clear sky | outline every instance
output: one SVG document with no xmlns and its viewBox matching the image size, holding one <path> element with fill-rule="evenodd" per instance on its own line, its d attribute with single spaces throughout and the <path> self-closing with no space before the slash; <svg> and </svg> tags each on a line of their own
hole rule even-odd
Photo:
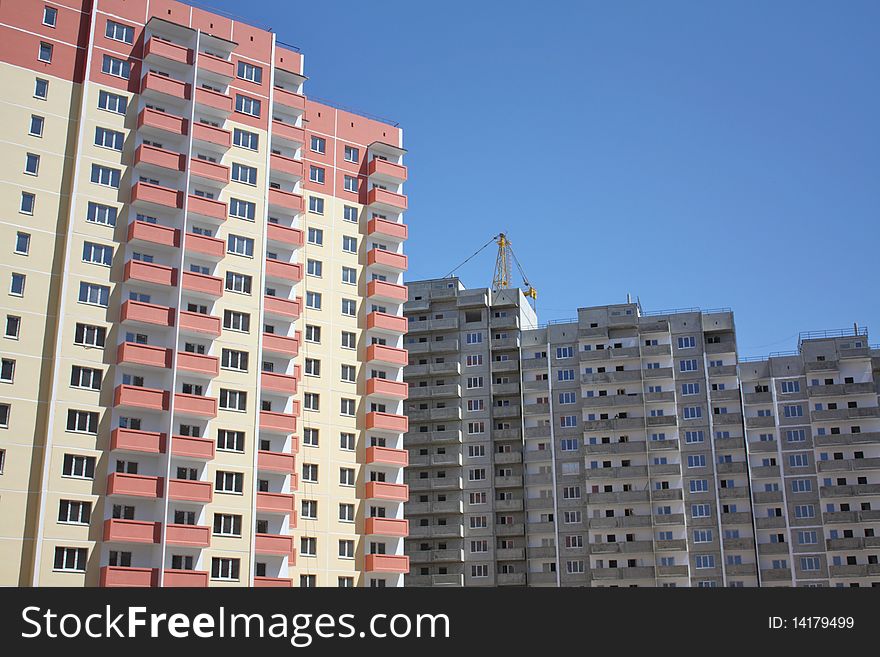
<svg viewBox="0 0 880 657">
<path fill-rule="evenodd" d="M 541 321 L 576 316 L 576 307 L 625 301 L 626 292 L 639 297 L 645 311 L 682 307 L 733 308 L 742 357 L 795 348 L 798 331 L 843 328 L 857 322 L 872 329 L 872 344 L 880 339 L 880 1 L 639 1 L 569 2 L 374 0 L 369 2 L 252 0 L 210 0 L 211 5 L 240 14 L 303 49 L 307 76 L 306 93 L 401 122 L 409 167 L 409 279 L 444 276 L 496 233 L 506 230 L 531 283 L 539 290 L 538 311 Z M 468 287 L 490 285 L 495 254 L 491 247 L 459 272 Z"/>
</svg>

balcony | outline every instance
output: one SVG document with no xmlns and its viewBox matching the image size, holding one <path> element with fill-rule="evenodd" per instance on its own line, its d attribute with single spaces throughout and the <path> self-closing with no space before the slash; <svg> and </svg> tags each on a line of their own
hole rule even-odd
<svg viewBox="0 0 880 657">
<path fill-rule="evenodd" d="M 217 222 L 222 222 L 226 220 L 227 216 L 227 204 L 219 201 L 192 194 L 188 196 L 187 210 L 187 214 L 192 216 Z"/>
<path fill-rule="evenodd" d="M 184 271 L 182 279 L 183 289 L 196 296 L 213 300 L 220 298 L 223 294 L 223 279 L 216 277 L 199 273 Z M 183 315 L 183 311 L 181 311 L 181 316 Z"/>
<path fill-rule="evenodd" d="M 197 87 L 195 94 L 195 102 L 197 107 L 206 112 L 224 117 L 228 116 L 233 111 L 233 101 L 232 97 L 226 94 L 202 87 Z"/>
<path fill-rule="evenodd" d="M 407 467 L 409 459 L 409 454 L 408 450 L 374 446 L 366 448 L 366 464 L 386 465 L 396 467 Z"/>
<path fill-rule="evenodd" d="M 292 474 L 296 472 L 295 457 L 292 453 L 275 452 L 263 450 L 258 450 L 258 469 L 266 471 L 277 472 L 288 474 Z"/>
<path fill-rule="evenodd" d="M 138 117 L 138 130 L 146 133 L 155 134 L 160 136 L 177 135 L 187 135 L 187 120 L 181 117 L 171 114 L 148 108 L 144 108 L 140 113 Z"/>
<path fill-rule="evenodd" d="M 406 537 L 409 532 L 409 524 L 408 520 L 402 519 L 395 519 L 372 517 L 365 518 L 365 535 L 374 535 L 394 537 Z"/>
<path fill-rule="evenodd" d="M 294 537 L 289 535 L 263 534 L 257 533 L 255 536 L 255 553 L 261 555 L 269 555 L 287 557 L 290 559 L 290 564 L 292 566 L 295 558 Z"/>
<path fill-rule="evenodd" d="M 181 333 L 200 336 L 218 337 L 221 333 L 222 322 L 220 318 L 209 315 L 187 311 L 180 311 L 180 327 Z M 186 289 L 187 276 L 184 276 L 184 289 Z"/>
<path fill-rule="evenodd" d="M 183 46 L 160 39 L 150 38 L 145 45 L 143 55 L 145 61 L 161 64 L 169 62 L 186 65 L 193 65 L 193 51 Z"/>
<path fill-rule="evenodd" d="M 367 297 L 377 300 L 400 304 L 405 303 L 407 299 L 408 292 L 405 286 L 390 283 L 378 280 L 372 280 L 367 285 Z"/>
<path fill-rule="evenodd" d="M 164 452 L 165 448 L 165 441 L 166 437 L 164 433 L 143 431 L 120 428 L 116 428 L 111 433 L 110 449 L 115 450 L 129 452 L 153 454 L 158 454 Z"/>
<path fill-rule="evenodd" d="M 176 173 L 184 171 L 185 167 L 185 158 L 181 153 L 145 144 L 141 144 L 135 151 L 134 164 L 138 166 L 143 166 L 145 169 L 158 171 L 164 173 L 171 171 Z"/>
<path fill-rule="evenodd" d="M 279 393 L 290 396 L 295 395 L 298 387 L 298 381 L 296 375 L 287 375 L 269 372 L 261 372 L 261 388 L 267 391 Z"/>
<path fill-rule="evenodd" d="M 379 412 L 371 412 L 366 414 L 366 428 L 369 430 L 383 431 L 393 433 L 404 433 L 408 431 L 408 420 L 406 416 Z"/>
<path fill-rule="evenodd" d="M 264 296 L 264 311 L 267 317 L 272 317 L 279 318 L 286 321 L 293 321 L 300 317 L 302 310 L 302 298 L 298 297 L 292 300 L 278 297 Z"/>
<path fill-rule="evenodd" d="M 140 521 L 120 519 L 109 519 L 104 521 L 103 532 L 103 541 L 107 541 L 127 543 L 144 543 L 151 544 L 161 542 L 161 523 L 150 521 Z"/>
<path fill-rule="evenodd" d="M 378 237 L 400 242 L 407 240 L 408 236 L 408 228 L 406 224 L 394 222 L 378 218 L 374 218 L 369 221 L 367 227 L 367 232 L 369 237 Z"/>
<path fill-rule="evenodd" d="M 125 282 L 133 281 L 143 285 L 163 287 L 176 287 L 177 283 L 177 269 L 168 266 L 136 260 L 128 260 L 125 265 L 123 276 Z"/>
<path fill-rule="evenodd" d="M 191 87 L 188 83 L 165 76 L 160 75 L 149 71 L 142 79 L 140 93 L 147 98 L 155 99 L 163 102 L 170 99 L 179 100 L 188 100 L 191 96 Z"/>
<path fill-rule="evenodd" d="M 399 184 L 405 182 L 407 178 L 407 170 L 406 166 L 377 158 L 373 158 L 369 163 L 367 169 L 367 173 L 370 178 L 384 182 L 389 182 L 393 184 Z"/>
<path fill-rule="evenodd" d="M 296 415 L 269 411 L 261 411 L 260 412 L 259 424 L 260 430 L 273 433 L 290 434 L 296 432 Z"/>
<path fill-rule="evenodd" d="M 179 351 L 177 355 L 177 369 L 186 372 L 210 378 L 216 377 L 219 373 L 219 359 L 215 356 Z"/>
<path fill-rule="evenodd" d="M 209 573 L 204 571 L 164 569 L 164 577 L 163 586 L 170 588 L 204 588 L 208 586 L 209 578 Z"/>
<path fill-rule="evenodd" d="M 397 273 L 406 271 L 408 266 L 408 260 L 406 255 L 397 253 L 382 249 L 375 248 L 367 251 L 367 265 L 380 269 Z"/>
<path fill-rule="evenodd" d="M 232 139 L 231 132 L 205 123 L 195 123 L 193 126 L 193 140 L 210 146 L 219 147 L 224 150 L 228 150 L 232 144 Z"/>
<path fill-rule="evenodd" d="M 409 572 L 409 557 L 402 555 L 391 555 L 367 554 L 365 561 L 365 570 L 368 572 L 405 574 Z"/>
<path fill-rule="evenodd" d="M 211 528 L 207 526 L 203 526 L 179 524 L 166 524 L 166 543 L 170 545 L 186 547 L 199 548 L 210 547 Z"/>
<path fill-rule="evenodd" d="M 127 240 L 129 243 L 154 247 L 175 248 L 180 247 L 180 231 L 181 230 L 136 220 L 131 222 L 128 227 Z"/>
<path fill-rule="evenodd" d="M 278 260 L 266 259 L 266 279 L 273 280 L 288 284 L 301 281 L 303 277 L 303 268 L 301 264 L 285 262 Z"/>
<path fill-rule="evenodd" d="M 290 515 L 295 514 L 295 502 L 294 495 L 290 493 L 280 493 L 258 492 L 257 495 L 256 507 L 258 511 L 268 513 Z M 291 526 L 295 526 L 294 522 L 291 519 Z"/>
<path fill-rule="evenodd" d="M 296 228 L 288 227 L 277 224 L 269 223 L 267 227 L 267 240 L 288 247 L 301 247 L 304 243 L 304 238 L 303 231 Z"/>
<path fill-rule="evenodd" d="M 276 86 L 273 91 L 274 97 L 274 102 L 278 104 L 301 112 L 305 112 L 305 97 L 302 95 Z"/>
<path fill-rule="evenodd" d="M 303 128 L 294 126 L 277 120 L 273 120 L 271 125 L 272 137 L 282 143 L 286 143 L 294 147 L 299 146 L 305 143 L 305 134 Z"/>
<path fill-rule="evenodd" d="M 190 436 L 174 435 L 172 441 L 172 454 L 177 457 L 204 461 L 213 460 L 215 456 L 215 449 L 216 445 L 215 441 L 210 439 Z"/>
<path fill-rule="evenodd" d="M 160 477 L 121 473 L 111 473 L 107 480 L 107 495 L 113 495 L 148 498 L 159 498 L 163 497 L 164 480 Z"/>
<path fill-rule="evenodd" d="M 406 367 L 408 360 L 408 355 L 406 350 L 379 344 L 372 344 L 367 347 L 366 354 L 366 361 L 386 364 L 398 367 Z"/>
<path fill-rule="evenodd" d="M 218 403 L 216 398 L 183 393 L 175 393 L 175 397 L 174 401 L 176 414 L 188 417 L 203 418 L 213 418 L 217 416 Z"/>
<path fill-rule="evenodd" d="M 367 205 L 371 205 L 380 211 L 384 211 L 394 213 L 398 213 L 407 210 L 407 198 L 406 196 L 378 188 L 372 188 L 367 195 Z"/>
<path fill-rule="evenodd" d="M 274 207 L 293 213 L 301 213 L 304 209 L 304 201 L 301 195 L 274 188 L 269 189 L 268 201 L 270 208 Z"/>
<path fill-rule="evenodd" d="M 375 311 L 367 314 L 367 329 L 371 329 L 388 333 L 404 335 L 407 331 L 408 322 L 406 317 Z"/>
<path fill-rule="evenodd" d="M 122 303 L 120 314 L 120 321 L 124 322 L 156 326 L 169 327 L 174 325 L 174 309 L 165 306 L 129 300 Z"/>
<path fill-rule="evenodd" d="M 201 181 L 223 185 L 228 184 L 230 179 L 230 170 L 227 166 L 198 158 L 192 158 L 190 161 L 190 171 L 192 176 Z"/>
<path fill-rule="evenodd" d="M 185 251 L 187 255 L 194 254 L 198 257 L 214 261 L 220 261 L 225 255 L 226 245 L 223 240 L 194 233 L 187 233 L 185 237 Z"/>
<path fill-rule="evenodd" d="M 169 404 L 169 395 L 168 391 L 128 385 L 119 385 L 115 388 L 114 395 L 114 406 L 119 407 L 133 409 L 153 411 L 167 411 Z"/>
<path fill-rule="evenodd" d="M 168 348 L 130 342 L 125 342 L 118 345 L 117 350 L 117 357 L 116 361 L 118 365 L 139 366 L 157 368 L 171 368 L 173 352 Z"/>
<path fill-rule="evenodd" d="M 408 384 L 404 382 L 391 381 L 386 379 L 370 378 L 366 382 L 366 394 L 393 399 L 406 399 L 408 394 Z"/>
<path fill-rule="evenodd" d="M 285 588 L 291 588 L 293 585 L 291 578 L 282 578 L 264 577 L 254 576 L 253 585 L 256 588 L 274 588 L 278 587 Z"/>
<path fill-rule="evenodd" d="M 233 63 L 229 61 L 201 51 L 198 58 L 198 68 L 200 72 L 208 73 L 210 77 L 218 78 L 224 82 L 229 83 L 234 77 L 234 67 Z"/>
<path fill-rule="evenodd" d="M 273 177 L 284 179 L 291 181 L 302 179 L 304 169 L 302 161 L 272 153 L 270 156 L 270 170 Z"/>
<path fill-rule="evenodd" d="M 175 189 L 138 181 L 131 187 L 130 200 L 131 203 L 150 208 L 169 209 L 182 209 L 183 205 L 183 193 Z"/>
<path fill-rule="evenodd" d="M 263 351 L 269 353 L 291 358 L 298 354 L 300 345 L 300 335 L 298 331 L 294 337 L 284 336 L 273 334 L 263 333 Z"/>
<path fill-rule="evenodd" d="M 144 588 L 155 587 L 159 578 L 156 569 L 150 568 L 142 568 L 111 566 L 103 566 L 100 571 L 100 587 Z"/>
<path fill-rule="evenodd" d="M 365 495 L 366 499 L 374 499 L 391 501 L 396 502 L 407 502 L 409 498 L 409 486 L 405 484 L 398 484 L 383 482 L 370 481 L 365 483 Z"/>
<path fill-rule="evenodd" d="M 213 498 L 213 486 L 212 482 L 180 479 L 169 479 L 168 491 L 169 499 L 180 501 L 196 502 L 204 504 L 212 502 Z"/>
</svg>

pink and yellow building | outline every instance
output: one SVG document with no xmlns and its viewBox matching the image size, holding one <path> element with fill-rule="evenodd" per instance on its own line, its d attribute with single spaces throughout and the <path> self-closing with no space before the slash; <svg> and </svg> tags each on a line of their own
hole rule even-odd
<svg viewBox="0 0 880 657">
<path fill-rule="evenodd" d="M 407 398 L 403 272 L 407 269 L 402 131 L 393 125 L 306 99 L 301 53 L 277 41 L 274 33 L 207 11 L 169 0 L 28 0 L 0 5 L 2 72 L 0 214 L 0 277 L 6 289 L 0 299 L 0 584 L 79 586 L 399 586 L 409 566 L 402 545 L 407 535 L 403 399 Z"/>
</svg>

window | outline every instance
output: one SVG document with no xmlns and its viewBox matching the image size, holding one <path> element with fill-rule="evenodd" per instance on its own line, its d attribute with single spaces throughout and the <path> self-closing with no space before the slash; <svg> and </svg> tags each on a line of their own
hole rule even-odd
<svg viewBox="0 0 880 657">
<path fill-rule="evenodd" d="M 113 251 L 113 247 L 106 245 L 101 245 L 85 241 L 83 247 L 83 253 L 82 258 L 83 262 L 92 263 L 103 265 L 108 267 L 112 265 Z"/>
<path fill-rule="evenodd" d="M 91 182 L 93 183 L 118 189 L 120 184 L 120 178 L 121 174 L 120 170 L 95 164 L 92 164 L 91 173 Z"/>
<path fill-rule="evenodd" d="M 55 28 L 57 21 L 57 9 L 53 7 L 45 6 L 43 12 L 43 17 L 42 21 L 43 25 Z"/>
<path fill-rule="evenodd" d="M 686 383 L 682 385 L 682 395 L 696 395 L 700 393 L 700 385 L 697 383 Z"/>
<path fill-rule="evenodd" d="M 219 407 L 224 410 L 245 411 L 247 402 L 247 391 L 241 391 L 221 389 L 220 394 Z"/>
<path fill-rule="evenodd" d="M 357 253 L 357 240 L 355 237 L 347 236 L 343 236 L 343 240 L 342 249 L 344 252 L 353 253 Z"/>
<path fill-rule="evenodd" d="M 39 61 L 47 63 L 51 63 L 52 59 L 53 50 L 53 46 L 50 44 L 45 42 L 41 42 L 39 47 L 38 56 Z"/>
<path fill-rule="evenodd" d="M 356 223 L 358 220 L 358 210 L 356 207 L 345 205 L 344 208 L 343 219 L 346 221 Z"/>
<path fill-rule="evenodd" d="M 237 70 L 237 77 L 257 84 L 261 84 L 262 76 L 262 68 L 239 60 Z"/>
<path fill-rule="evenodd" d="M 56 547 L 54 558 L 54 570 L 58 571 L 73 572 L 85 572 L 87 563 L 87 558 L 88 550 L 85 548 L 61 547 Z"/>
<path fill-rule="evenodd" d="M 466 344 L 475 344 L 482 343 L 483 339 L 482 333 L 475 332 L 477 333 L 466 333 Z"/>
<path fill-rule="evenodd" d="M 98 108 L 101 109 L 118 114 L 124 115 L 127 110 L 127 99 L 126 97 L 101 90 L 99 91 Z"/>
<path fill-rule="evenodd" d="M 43 132 L 44 124 L 44 117 L 36 115 L 32 115 L 29 126 L 29 134 L 33 136 L 42 136 Z"/>
<path fill-rule="evenodd" d="M 318 465 L 314 464 L 304 463 L 302 469 L 302 477 L 303 481 L 311 483 L 318 483 Z"/>
<path fill-rule="evenodd" d="M 105 36 L 110 39 L 123 42 L 127 44 L 132 44 L 134 36 L 134 28 L 130 26 L 125 25 L 109 20 L 108 20 L 106 25 Z"/>
<path fill-rule="evenodd" d="M 229 310 L 228 309 L 224 311 L 224 316 L 223 327 L 226 329 L 243 332 L 249 332 L 249 324 L 250 314 Z"/>
<path fill-rule="evenodd" d="M 356 316 L 356 301 L 349 299 L 342 299 L 341 302 L 342 309 L 341 310 L 342 314 L 348 316 Z"/>
<path fill-rule="evenodd" d="M 690 492 L 694 493 L 699 492 L 708 492 L 708 481 L 704 479 L 700 480 L 696 479 L 694 480 L 690 480 L 689 485 Z"/>
<path fill-rule="evenodd" d="M 259 136 L 258 134 L 238 128 L 235 128 L 233 132 L 233 142 L 235 146 L 255 151 L 258 150 Z"/>
<path fill-rule="evenodd" d="M 16 360 L 4 358 L 0 360 L 0 381 L 7 383 L 12 383 L 14 379 L 14 373 Z"/>
<path fill-rule="evenodd" d="M 695 565 L 697 569 L 705 569 L 714 568 L 715 564 L 714 555 L 696 555 L 695 560 Z"/>
<path fill-rule="evenodd" d="M 40 156 L 36 154 L 30 153 L 26 153 L 26 161 L 25 165 L 24 172 L 29 175 L 38 175 L 39 166 L 40 160 Z"/>
<path fill-rule="evenodd" d="M 105 344 L 106 328 L 78 323 L 77 322 L 75 330 L 75 338 L 74 343 L 81 346 L 96 347 L 103 348 Z"/>
<path fill-rule="evenodd" d="M 303 445 L 308 446 L 317 447 L 319 443 L 319 430 L 314 428 L 304 428 L 303 433 Z"/>
<path fill-rule="evenodd" d="M 341 344 L 342 348 L 356 349 L 356 338 L 354 333 L 345 331 L 341 331 Z"/>
<path fill-rule="evenodd" d="M 301 537 L 301 545 L 300 554 L 304 556 L 317 556 L 317 539 L 314 537 Z"/>
<path fill-rule="evenodd" d="M 344 157 L 345 161 L 355 163 L 359 162 L 359 149 L 351 146 L 344 146 Z"/>
<path fill-rule="evenodd" d="M 813 531 L 797 531 L 798 540 L 798 544 L 803 545 L 814 545 L 818 543 L 817 532 L 813 530 Z"/>
<path fill-rule="evenodd" d="M 231 180 L 250 185 L 256 185 L 257 181 L 257 168 L 248 166 L 233 162 L 232 167 Z"/>
<path fill-rule="evenodd" d="M 573 351 L 573 347 L 569 346 L 565 347 L 557 347 L 556 352 L 556 359 L 563 359 L 572 358 L 574 354 Z"/>
<path fill-rule="evenodd" d="M 705 543 L 712 542 L 713 538 L 712 531 L 708 529 L 700 529 L 693 532 L 694 543 Z"/>
<path fill-rule="evenodd" d="M 681 360 L 679 364 L 681 372 L 689 372 L 698 370 L 698 361 L 695 359 L 690 359 L 686 360 Z"/>
<path fill-rule="evenodd" d="M 783 407 L 785 417 L 803 417 L 803 407 L 800 405 L 787 405 Z"/>
<path fill-rule="evenodd" d="M 307 410 L 315 411 L 319 411 L 320 398 L 318 393 L 313 393 L 305 392 L 303 398 L 303 407 Z"/>
<path fill-rule="evenodd" d="M 73 365 L 71 371 L 71 379 L 70 383 L 71 387 L 81 388 L 95 390 L 100 390 L 102 378 L 102 370 Z"/>
<path fill-rule="evenodd" d="M 66 477 L 84 479 L 94 479 L 95 465 L 95 457 L 70 454 L 65 454 L 63 460 L 62 471 L 62 475 Z"/>
<path fill-rule="evenodd" d="M 706 467 L 706 460 L 705 455 L 701 454 L 697 455 L 688 455 L 687 460 L 688 466 L 689 468 L 700 467 Z"/>
<path fill-rule="evenodd" d="M 92 202 L 88 202 L 88 207 L 86 220 L 91 223 L 109 226 L 115 226 L 117 217 L 117 209 L 112 207 Z"/>
<path fill-rule="evenodd" d="M 795 380 L 791 380 L 787 381 L 781 381 L 781 389 L 782 393 L 796 393 L 800 391 L 799 381 Z"/>
<path fill-rule="evenodd" d="M 223 368 L 236 370 L 246 372 L 248 369 L 248 352 L 222 348 L 221 365 Z"/>
<path fill-rule="evenodd" d="M 321 361 L 317 359 L 311 358 L 305 358 L 304 365 L 305 374 L 308 376 L 320 376 L 320 367 Z"/>
<path fill-rule="evenodd" d="M 242 515 L 216 513 L 214 516 L 213 531 L 214 535 L 229 536 L 241 536 L 242 519 Z"/>
<path fill-rule="evenodd" d="M 244 452 L 244 447 L 245 433 L 242 431 L 219 429 L 217 436 L 217 449 L 223 451 L 240 452 Z"/>
<path fill-rule="evenodd" d="M 252 277 L 248 275 L 231 272 L 227 272 L 226 277 L 225 290 L 245 294 L 251 294 Z"/>
<path fill-rule="evenodd" d="M 695 336 L 686 336 L 684 337 L 678 337 L 678 349 L 695 348 Z"/>
<path fill-rule="evenodd" d="M 323 244 L 323 230 L 314 228 L 308 228 L 308 244 L 320 245 L 319 246 Z"/>
<path fill-rule="evenodd" d="M 310 141 L 310 147 L 313 152 L 324 154 L 326 150 L 326 143 L 325 139 L 312 135 Z"/>
<path fill-rule="evenodd" d="M 575 371 L 571 369 L 564 370 L 557 370 L 557 379 L 560 381 L 571 381 L 575 380 Z"/>
<path fill-rule="evenodd" d="M 310 325 L 306 325 L 305 342 L 320 343 L 321 341 L 321 328 L 318 326 Z"/>
<path fill-rule="evenodd" d="M 302 500 L 301 505 L 301 518 L 306 519 L 317 519 L 317 510 L 318 504 L 316 500 Z"/>
<path fill-rule="evenodd" d="M 806 438 L 805 431 L 804 429 L 799 429 L 797 430 L 789 430 L 786 432 L 787 442 L 805 442 Z"/>
<path fill-rule="evenodd" d="M 356 404 L 354 399 L 342 398 L 340 401 L 340 411 L 341 415 L 348 416 L 354 416 L 355 414 Z"/>
<path fill-rule="evenodd" d="M 357 282 L 356 269 L 342 266 L 342 282 L 346 284 L 350 284 L 355 285 Z"/>
<path fill-rule="evenodd" d="M 808 479 L 793 479 L 791 482 L 791 492 L 796 493 L 810 492 L 812 489 L 812 482 Z"/>
<path fill-rule="evenodd" d="M 683 412 L 684 419 L 696 419 L 702 417 L 702 407 L 684 407 Z"/>
<path fill-rule="evenodd" d="M 109 303 L 109 298 L 110 288 L 106 286 L 82 282 L 81 281 L 79 293 L 79 302 L 89 304 L 107 307 Z"/>
<path fill-rule="evenodd" d="M 356 370 L 355 366 L 343 364 L 341 367 L 341 380 L 347 382 L 356 382 Z"/>
<path fill-rule="evenodd" d="M 820 559 L 817 557 L 802 557 L 800 561 L 801 561 L 801 569 L 804 571 L 816 571 L 820 570 Z"/>
<path fill-rule="evenodd" d="M 33 193 L 23 192 L 21 194 L 20 208 L 20 212 L 24 214 L 32 215 L 34 214 L 35 200 L 35 196 Z"/>
<path fill-rule="evenodd" d="M 34 98 L 45 100 L 47 98 L 49 82 L 44 79 L 37 78 L 35 81 Z"/>
<path fill-rule="evenodd" d="M 102 71 L 103 73 L 128 80 L 130 76 L 131 64 L 127 61 L 105 54 L 103 55 Z"/>
<path fill-rule="evenodd" d="M 254 243 L 253 239 L 231 234 L 228 237 L 227 251 L 232 254 L 249 257 L 253 257 Z"/>
<path fill-rule="evenodd" d="M 223 471 L 217 470 L 215 480 L 215 491 L 223 493 L 232 493 L 241 494 L 243 490 L 243 473 Z"/>
<path fill-rule="evenodd" d="M 344 190 L 349 192 L 356 193 L 358 192 L 358 179 L 352 176 L 344 175 Z"/>
<path fill-rule="evenodd" d="M 355 473 L 354 469 L 348 468 L 340 468 L 340 478 L 339 483 L 343 486 L 355 486 Z"/>
<path fill-rule="evenodd" d="M 62 499 L 59 503 L 59 507 L 58 522 L 68 524 L 89 524 L 91 515 L 91 503 L 86 501 L 80 501 L 66 500 Z"/>
<path fill-rule="evenodd" d="M 310 167 L 309 180 L 314 183 L 323 184 L 325 183 L 325 169 L 317 166 L 311 165 Z"/>
<path fill-rule="evenodd" d="M 212 557 L 212 569 L 211 573 L 212 579 L 221 580 L 238 580 L 240 572 L 240 560 L 236 558 Z"/>
<path fill-rule="evenodd" d="M 93 434 L 97 434 L 99 417 L 98 412 L 93 412 L 69 409 L 67 415 L 66 431 Z"/>
<path fill-rule="evenodd" d="M 235 108 L 237 112 L 256 117 L 260 117 L 261 107 L 261 101 L 239 94 L 237 94 Z"/>
<path fill-rule="evenodd" d="M 234 198 L 230 198 L 229 205 L 229 212 L 230 216 L 247 220 L 253 221 L 255 217 L 255 210 L 256 206 L 254 202 L 250 202 Z"/>
<path fill-rule="evenodd" d="M 122 152 L 124 141 L 124 134 L 120 132 L 107 129 L 100 127 L 96 127 L 95 138 L 94 142 L 96 146 L 110 149 Z"/>
<path fill-rule="evenodd" d="M 20 317 L 9 315 L 7 316 L 4 336 L 8 338 L 13 338 L 17 339 L 19 334 L 21 321 Z"/>
<path fill-rule="evenodd" d="M 321 293 L 306 291 L 306 307 L 317 310 L 321 309 L 322 298 Z"/>
</svg>

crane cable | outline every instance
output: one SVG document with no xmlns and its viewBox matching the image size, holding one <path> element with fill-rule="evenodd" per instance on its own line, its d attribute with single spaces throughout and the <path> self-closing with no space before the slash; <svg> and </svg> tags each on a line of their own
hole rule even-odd
<svg viewBox="0 0 880 657">
<path fill-rule="evenodd" d="M 448 278 L 452 276 L 456 271 L 466 264 L 491 244 L 497 240 L 498 235 L 494 236 L 485 244 L 465 260 L 457 266 L 446 275 L 442 278 Z"/>
</svg>

